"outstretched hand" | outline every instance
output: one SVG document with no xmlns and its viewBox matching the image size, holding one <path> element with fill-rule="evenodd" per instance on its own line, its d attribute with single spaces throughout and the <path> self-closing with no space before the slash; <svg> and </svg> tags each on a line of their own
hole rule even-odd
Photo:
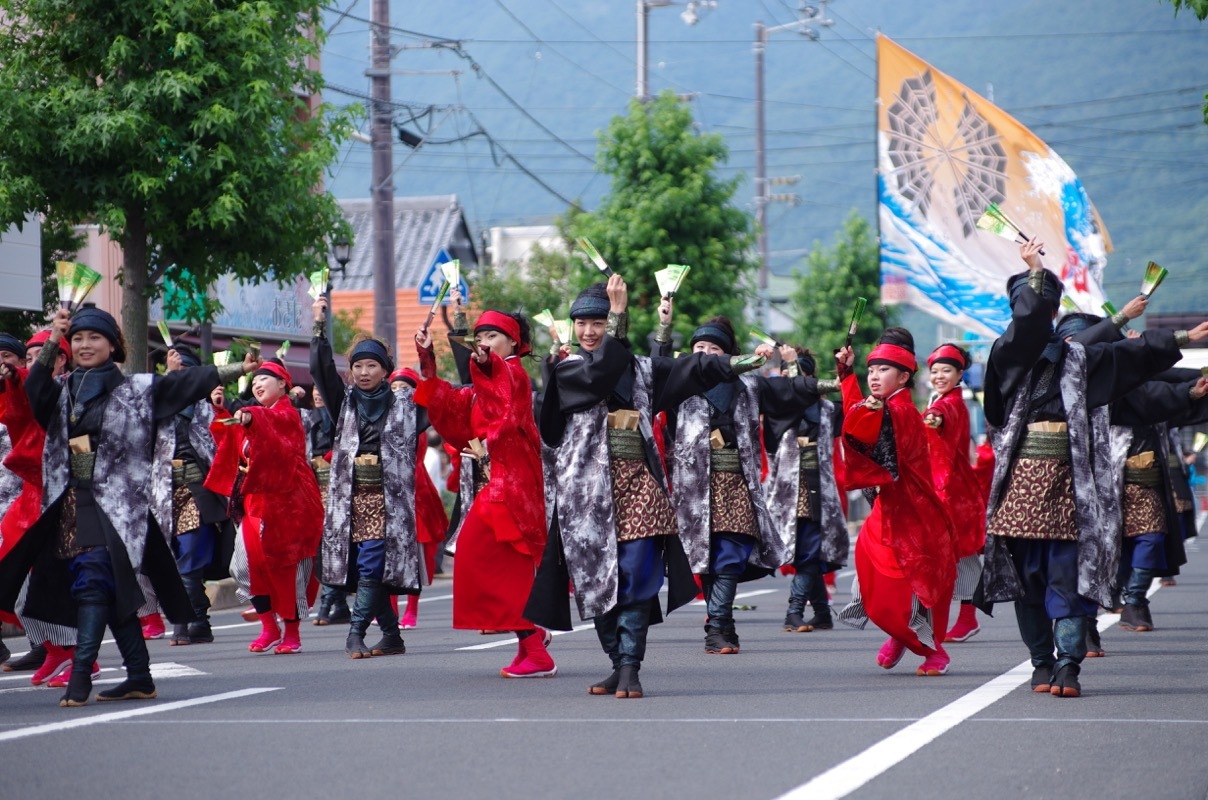
<svg viewBox="0 0 1208 800">
<path fill-rule="evenodd" d="M 658 310 L 659 320 L 662 325 L 670 324 L 672 318 L 673 308 L 673 300 L 669 295 L 661 299 Z"/>
<path fill-rule="evenodd" d="M 608 297 L 610 301 L 610 311 L 617 314 L 624 313 L 627 309 L 627 286 L 623 278 L 618 274 L 614 273 L 608 280 L 606 289 Z"/>
<path fill-rule="evenodd" d="M 1208 339 L 1208 321 L 1205 321 L 1196 326 L 1188 332 L 1188 338 L 1193 342 L 1199 342 Z"/>
<path fill-rule="evenodd" d="M 1139 295 L 1131 300 L 1123 307 L 1122 312 L 1129 320 L 1134 320 L 1143 315 L 1147 309 L 1149 298 L 1143 295 Z"/>
<path fill-rule="evenodd" d="M 1020 255 L 1022 259 L 1028 266 L 1030 270 L 1037 271 L 1044 269 L 1043 263 L 1041 261 L 1039 255 L 1043 250 L 1045 244 L 1035 239 L 1020 244 Z"/>
</svg>

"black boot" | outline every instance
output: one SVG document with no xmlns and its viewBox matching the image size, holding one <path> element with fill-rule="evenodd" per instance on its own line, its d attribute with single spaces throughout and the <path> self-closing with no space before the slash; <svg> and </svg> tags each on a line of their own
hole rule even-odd
<svg viewBox="0 0 1208 800">
<path fill-rule="evenodd" d="M 1119 623 L 1121 627 L 1131 631 L 1142 632 L 1153 630 L 1153 625 L 1148 606 L 1126 604 L 1121 614 Z"/>
<path fill-rule="evenodd" d="M 43 644 L 34 644 L 31 640 L 30 645 L 30 649 L 25 655 L 13 660 L 6 662 L 3 666 L 3 671 L 7 672 L 14 671 L 35 671 L 42 665 L 46 657 L 46 650 Z"/>
<path fill-rule="evenodd" d="M 613 667 L 612 673 L 605 679 L 588 687 L 588 693 L 594 695 L 612 695 L 616 693 L 619 677 L 620 662 L 619 649 L 618 622 L 621 611 L 620 606 L 615 606 L 606 613 L 598 616 L 593 620 L 598 639 L 604 652 L 608 655 Z"/>
<path fill-rule="evenodd" d="M 358 585 L 351 616 L 350 629 L 346 642 L 345 653 L 352 659 L 370 658 L 373 652 L 365 645 L 364 638 L 369 625 L 375 614 L 381 588 L 379 583 L 362 582 Z"/>
<path fill-rule="evenodd" d="M 320 594 L 316 614 L 312 624 L 319 626 L 325 626 L 330 624 L 330 616 L 333 604 L 333 594 L 335 590 L 328 586 L 323 585 Z"/>
<path fill-rule="evenodd" d="M 814 613 L 812 618 L 806 621 L 806 625 L 812 630 L 831 630 L 834 626 L 826 584 L 821 573 L 820 565 L 812 563 L 806 567 L 810 575 L 808 598 Z"/>
<path fill-rule="evenodd" d="M 1054 696 L 1069 698 L 1076 698 L 1081 696 L 1081 690 L 1079 681 L 1080 667 L 1078 663 L 1068 663 L 1058 667 L 1053 677 L 1050 692 Z"/>
<path fill-rule="evenodd" d="M 808 632 L 812 629 L 804 621 L 804 610 L 809 584 L 809 576 L 798 570 L 791 581 L 788 609 L 784 622 L 784 630 L 790 632 Z"/>
<path fill-rule="evenodd" d="M 1033 668 L 1046 668 L 1051 675 L 1056 661 L 1054 650 L 1053 625 L 1042 605 L 1016 602 L 1015 607 L 1017 622 L 1023 643 L 1028 648 Z"/>
<path fill-rule="evenodd" d="M 1031 688 L 1033 692 L 1040 693 L 1049 693 L 1051 688 L 1053 676 L 1053 667 L 1050 665 L 1041 665 L 1034 668 L 1033 674 L 1031 680 Z"/>
<path fill-rule="evenodd" d="M 214 640 L 208 612 L 211 606 L 209 598 L 206 593 L 202 570 L 196 570 L 187 574 L 182 574 L 182 581 L 194 612 L 195 620 L 187 625 L 189 643 L 195 644 L 206 643 L 212 643 Z"/>
<path fill-rule="evenodd" d="M 11 653 L 7 646 L 4 643 L 2 639 L 0 639 L 0 664 L 7 662 L 11 655 Z"/>
<path fill-rule="evenodd" d="M 77 641 L 71 675 L 67 688 L 59 703 L 60 707 L 77 707 L 87 704 L 92 688 L 91 672 L 92 664 L 96 661 L 109 617 L 109 606 L 89 603 L 77 605 Z M 141 642 L 141 628 L 138 632 Z"/>
<path fill-rule="evenodd" d="M 588 690 L 589 694 L 596 695 L 601 695 L 616 694 L 620 676 L 620 668 L 618 667 L 613 669 L 612 673 L 602 681 L 591 685 Z"/>
<path fill-rule="evenodd" d="M 156 699 L 157 693 L 151 674 L 149 654 L 136 616 L 132 615 L 125 620 L 111 624 L 114 639 L 122 656 L 127 678 L 117 686 L 97 693 L 97 701 L 110 701 L 134 699 Z M 85 661 L 85 668 L 90 669 L 92 661 Z"/>
<path fill-rule="evenodd" d="M 736 577 L 732 575 L 714 575 L 707 598 L 708 622 L 706 626 L 705 653 L 733 654 L 738 652 L 738 643 L 734 632 L 733 603 L 737 587 Z"/>
<path fill-rule="evenodd" d="M 214 643 L 214 638 L 210 622 L 207 616 L 206 619 L 189 623 L 188 628 L 189 636 L 191 643 L 195 644 L 204 643 Z"/>
<path fill-rule="evenodd" d="M 378 591 L 378 607 L 375 613 L 382 635 L 378 642 L 369 647 L 373 656 L 397 655 L 405 654 L 406 650 L 404 641 L 400 633 L 398 616 L 395 612 L 387 594 L 379 584 Z"/>
<path fill-rule="evenodd" d="M 1090 658 L 1101 657 L 1105 656 L 1106 654 L 1102 646 L 1100 634 L 1097 624 L 1097 619 L 1093 616 L 1087 616 L 1086 657 Z"/>
<path fill-rule="evenodd" d="M 188 624 L 175 624 L 172 633 L 169 638 L 169 646 L 184 646 L 192 643 L 188 630 Z"/>
<path fill-rule="evenodd" d="M 339 589 L 333 589 L 331 599 L 332 604 L 329 619 L 331 624 L 343 624 L 351 622 L 352 616 L 347 600 L 349 593 Z"/>
<path fill-rule="evenodd" d="M 617 684 L 615 690 L 615 697 L 633 699 L 642 698 L 643 692 L 639 677 L 640 666 L 636 665 L 623 665 L 617 672 Z"/>
</svg>

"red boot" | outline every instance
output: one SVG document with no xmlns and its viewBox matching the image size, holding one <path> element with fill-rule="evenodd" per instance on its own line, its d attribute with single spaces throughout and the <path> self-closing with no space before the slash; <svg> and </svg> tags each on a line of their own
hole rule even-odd
<svg viewBox="0 0 1208 800">
<path fill-rule="evenodd" d="M 62 667 L 59 672 L 45 684 L 50 688 L 64 688 L 68 685 L 73 666 L 70 661 Z M 100 672 L 99 664 L 94 661 L 91 672 L 94 679 Z"/>
<path fill-rule="evenodd" d="M 281 642 L 281 631 L 274 612 L 270 611 L 258 615 L 262 625 L 262 631 L 259 637 L 247 646 L 249 651 L 257 653 L 265 652 Z"/>
<path fill-rule="evenodd" d="M 164 638 L 166 631 L 164 620 L 161 614 L 157 612 L 140 618 L 140 623 L 142 626 L 142 635 L 145 640 L 159 639 Z"/>
<path fill-rule="evenodd" d="M 301 652 L 302 646 L 300 638 L 300 620 L 284 621 L 284 635 L 282 641 L 273 651 L 277 654 L 293 654 Z"/>
<path fill-rule="evenodd" d="M 70 668 L 75 647 L 66 648 L 45 642 L 46 656 L 42 664 L 31 677 L 31 683 L 36 686 L 40 686 L 62 669 L 65 663 Z"/>
<path fill-rule="evenodd" d="M 523 656 L 518 663 L 514 663 L 502 669 L 499 673 L 506 678 L 535 678 L 554 677 L 557 673 L 557 667 L 547 650 L 545 642 L 545 631 L 539 628 L 520 641 L 520 649 Z"/>
<path fill-rule="evenodd" d="M 877 661 L 878 665 L 885 669 L 891 669 L 897 665 L 903 656 L 906 648 L 904 644 L 892 637 L 889 637 L 880 649 L 877 656 Z"/>
<path fill-rule="evenodd" d="M 408 595 L 407 597 L 405 613 L 400 617 L 400 627 L 403 629 L 414 629 L 417 625 L 417 619 L 419 595 Z"/>
<path fill-rule="evenodd" d="M 980 628 L 977 618 L 975 606 L 970 602 L 962 602 L 957 621 L 947 633 L 944 642 L 964 642 L 979 632 Z"/>
<path fill-rule="evenodd" d="M 937 651 L 927 656 L 915 673 L 920 676 L 938 676 L 946 674 L 948 670 L 950 662 L 950 658 L 943 649 L 938 649 Z"/>
</svg>

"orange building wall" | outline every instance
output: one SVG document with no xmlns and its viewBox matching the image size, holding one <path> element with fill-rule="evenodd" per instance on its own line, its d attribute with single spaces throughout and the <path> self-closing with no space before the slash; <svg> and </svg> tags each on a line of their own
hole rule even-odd
<svg viewBox="0 0 1208 800">
<path fill-rule="evenodd" d="M 418 288 L 396 290 L 396 315 L 398 339 L 398 366 L 415 366 L 416 361 L 414 335 L 426 319 L 429 306 L 418 304 Z M 333 313 L 361 310 L 357 328 L 368 333 L 373 333 L 374 307 L 373 291 L 369 290 L 337 290 L 332 293 Z M 431 329 L 438 352 L 446 347 L 445 336 L 449 329 L 444 322 L 442 314 L 438 311 Z"/>
</svg>

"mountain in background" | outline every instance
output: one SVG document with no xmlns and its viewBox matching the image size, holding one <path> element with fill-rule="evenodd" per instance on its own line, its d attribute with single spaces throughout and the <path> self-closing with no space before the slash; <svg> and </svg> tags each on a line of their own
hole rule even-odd
<svg viewBox="0 0 1208 800">
<path fill-rule="evenodd" d="M 768 215 L 772 270 L 783 275 L 798 267 L 815 240 L 829 245 L 851 208 L 875 222 L 874 41 L 878 30 L 1003 107 L 1048 142 L 1078 173 L 1114 241 L 1104 287 L 1118 306 L 1136 294 L 1145 262 L 1153 258 L 1172 272 L 1151 306 L 1151 312 L 1202 312 L 1208 309 L 1208 272 L 1202 239 L 1208 211 L 1208 132 L 1201 110 L 1208 79 L 1208 25 L 1160 0 L 1023 0 L 1011 3 L 838 0 L 828 4 L 817 42 L 787 31 L 772 36 L 766 55 L 767 175 L 801 177 L 798 185 L 771 189 L 800 195 L 800 205 L 773 204 Z M 394 158 L 396 195 L 457 194 L 476 233 L 494 225 L 546 223 L 575 200 L 591 210 L 609 186 L 594 170 L 597 135 L 635 92 L 635 3 L 624 0 L 446 0 L 440 3 L 391 3 L 395 122 L 429 141 L 415 151 L 396 143 Z M 649 88 L 690 95 L 700 129 L 724 135 L 732 155 L 722 173 L 746 177 L 735 201 L 751 211 L 755 154 L 753 24 L 781 25 L 798 19 L 796 6 L 779 0 L 720 0 L 690 28 L 680 20 L 684 5 L 648 8 Z M 368 97 L 370 0 L 340 0 L 325 16 L 332 33 L 322 55 L 328 101 L 341 106 Z M 352 141 L 341 155 L 330 186 L 339 198 L 367 197 L 370 184 L 370 149 Z M 433 38 L 461 43 L 434 46 Z"/>
</svg>

